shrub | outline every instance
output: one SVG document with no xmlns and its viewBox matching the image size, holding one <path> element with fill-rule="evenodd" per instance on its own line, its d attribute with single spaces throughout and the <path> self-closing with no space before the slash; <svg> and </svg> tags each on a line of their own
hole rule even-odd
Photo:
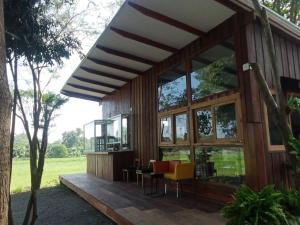
<svg viewBox="0 0 300 225">
<path fill-rule="evenodd" d="M 54 144 L 50 146 L 49 145 L 48 157 L 51 158 L 63 158 L 67 156 L 68 154 L 67 148 L 62 144 Z"/>
<path fill-rule="evenodd" d="M 297 218 L 299 222 L 300 212 L 300 191 L 294 190 L 295 189 L 291 189 L 285 190 L 287 189 L 282 189 L 281 192 L 283 196 L 281 203 L 288 216 L 291 221 L 297 220 Z"/>
<path fill-rule="evenodd" d="M 223 211 L 224 213 L 224 217 L 228 219 L 228 225 L 289 225 L 288 217 L 283 206 L 281 204 L 284 196 L 282 193 L 275 190 L 274 186 L 269 186 L 265 187 L 262 191 L 256 192 L 245 186 L 242 186 L 239 191 L 235 194 L 233 203 L 225 207 Z"/>
</svg>

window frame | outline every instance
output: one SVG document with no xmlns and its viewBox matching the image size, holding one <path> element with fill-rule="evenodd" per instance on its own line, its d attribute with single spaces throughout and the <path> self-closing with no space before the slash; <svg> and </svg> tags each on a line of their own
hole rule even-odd
<svg viewBox="0 0 300 225">
<path fill-rule="evenodd" d="M 239 93 L 235 93 L 227 96 L 225 96 L 208 101 L 203 102 L 195 104 L 192 105 L 193 114 L 194 136 L 194 143 L 192 143 L 196 146 L 200 146 L 207 145 L 207 146 L 214 145 L 242 145 L 243 143 L 243 138 L 242 119 L 241 102 Z M 225 138 L 219 139 L 217 138 L 216 127 L 216 118 L 217 120 L 215 109 L 217 107 L 230 104 L 232 103 L 236 104 L 235 105 L 235 111 L 237 127 L 237 137 L 235 138 Z M 197 123 L 196 114 L 198 111 L 209 108 L 210 108 L 212 112 L 213 116 L 212 115 L 213 123 L 213 134 L 212 139 L 198 140 L 197 129 Z"/>
<path fill-rule="evenodd" d="M 273 153 L 280 152 L 286 152 L 285 146 L 283 144 L 281 145 L 273 145 L 271 144 L 269 127 L 269 123 L 268 108 L 265 102 L 263 102 L 263 106 L 264 124 L 265 127 L 264 127 L 266 135 L 266 143 L 268 152 L 275 152 Z M 286 92 L 286 96 L 287 100 L 292 96 L 300 98 L 300 93 L 292 92 Z M 275 91 L 273 90 L 271 90 L 272 95 L 275 95 Z M 291 126 L 291 119 L 289 116 L 289 120 Z"/>
<path fill-rule="evenodd" d="M 190 136 L 189 117 L 188 108 L 187 106 L 171 110 L 166 112 L 162 112 L 158 114 L 158 119 L 159 143 L 159 147 L 185 146 L 189 146 L 190 144 Z M 186 114 L 187 116 L 187 124 L 188 136 L 187 141 L 183 141 L 177 142 L 176 137 L 176 115 Z M 162 142 L 161 137 L 161 118 L 171 117 L 172 131 L 172 141 L 170 142 Z"/>
</svg>

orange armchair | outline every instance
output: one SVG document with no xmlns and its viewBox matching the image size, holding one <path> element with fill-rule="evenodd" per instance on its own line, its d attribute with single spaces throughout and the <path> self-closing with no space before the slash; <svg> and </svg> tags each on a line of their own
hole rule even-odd
<svg viewBox="0 0 300 225">
<path fill-rule="evenodd" d="M 164 178 L 168 180 L 171 180 L 176 182 L 176 193 L 177 199 L 179 196 L 179 185 L 182 186 L 181 183 L 182 180 L 193 179 L 194 177 L 194 164 L 192 163 L 180 163 L 180 161 L 158 161 L 153 164 L 153 172 L 156 173 L 164 173 Z M 165 187 L 165 195 L 167 192 L 167 186 L 166 181 L 164 185 Z"/>
</svg>

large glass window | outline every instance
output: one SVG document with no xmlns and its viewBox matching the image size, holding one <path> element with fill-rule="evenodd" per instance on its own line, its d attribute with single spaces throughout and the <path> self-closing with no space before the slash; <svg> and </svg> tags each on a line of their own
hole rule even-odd
<svg viewBox="0 0 300 225">
<path fill-rule="evenodd" d="M 164 73 L 159 76 L 158 85 L 158 91 L 159 109 L 160 111 L 171 107 L 185 105 L 187 104 L 186 85 L 186 74 L 185 70 L 184 65 L 175 68 Z"/>
<path fill-rule="evenodd" d="M 186 142 L 188 139 L 188 118 L 186 113 L 182 114 L 180 114 L 175 116 L 176 134 L 176 142 L 178 143 L 182 142 Z"/>
<path fill-rule="evenodd" d="M 230 46 L 234 46 L 234 42 L 231 38 L 224 43 L 216 46 L 201 54 L 193 59 L 192 64 L 191 82 L 192 92 L 192 97 L 193 101 L 198 100 L 204 97 L 208 96 L 212 94 L 234 89 L 238 88 L 238 82 L 236 69 L 235 56 L 234 48 Z"/>
<path fill-rule="evenodd" d="M 161 142 L 169 143 L 173 141 L 172 134 L 172 117 L 164 117 L 166 118 L 161 118 Z"/>
<path fill-rule="evenodd" d="M 238 186 L 244 182 L 245 172 L 244 153 L 242 148 L 238 147 L 204 147 L 202 148 L 196 148 L 195 151 L 196 173 L 196 177 L 209 181 L 216 182 Z"/>
<path fill-rule="evenodd" d="M 162 161 L 166 161 L 177 160 L 185 162 L 190 162 L 191 160 L 191 153 L 189 148 L 187 147 L 175 147 L 171 148 L 160 148 L 160 160 Z"/>
</svg>

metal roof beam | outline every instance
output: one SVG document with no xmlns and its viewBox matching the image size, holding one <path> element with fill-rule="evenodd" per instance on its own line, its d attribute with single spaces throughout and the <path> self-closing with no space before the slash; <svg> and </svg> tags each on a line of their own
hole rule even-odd
<svg viewBox="0 0 300 225">
<path fill-rule="evenodd" d="M 152 40 L 138 35 L 136 34 L 131 33 L 114 27 L 110 27 L 110 30 L 124 37 L 141 43 L 158 48 L 159 49 L 173 53 L 177 52 L 179 50 L 175 48 L 158 42 Z"/>
<path fill-rule="evenodd" d="M 102 94 L 107 95 L 112 93 L 100 90 L 93 88 L 87 87 L 80 85 L 69 83 L 66 84 L 68 85 L 75 88 L 87 91 L 94 92 L 100 94 Z"/>
<path fill-rule="evenodd" d="M 206 34 L 206 33 L 200 30 L 188 25 L 184 23 L 174 19 L 167 16 L 154 11 L 146 8 L 142 6 L 135 3 L 129 1 L 128 4 L 128 5 L 146 16 L 150 17 L 157 20 L 175 27 L 198 36 L 202 36 Z"/>
<path fill-rule="evenodd" d="M 97 85 L 110 88 L 113 89 L 119 89 L 122 87 L 115 85 L 106 83 L 97 81 L 91 79 L 85 78 L 78 76 L 74 75 L 73 78 L 78 80 L 84 82 Z"/>
<path fill-rule="evenodd" d="M 101 76 L 112 79 L 119 80 L 125 82 L 129 82 L 131 79 L 126 78 L 119 75 L 110 74 L 108 73 L 97 70 L 92 69 L 87 67 L 81 66 L 80 67 L 81 69 L 89 73 Z"/>
<path fill-rule="evenodd" d="M 100 65 L 113 68 L 119 70 L 138 75 L 142 73 L 144 72 L 142 71 L 136 70 L 131 68 L 119 65 L 113 63 L 98 59 L 91 57 L 88 56 L 87 59 L 99 65 Z"/>
<path fill-rule="evenodd" d="M 157 64 L 159 62 L 155 62 L 151 60 L 143 58 L 143 57 L 136 56 L 128 53 L 122 52 L 117 50 L 102 46 L 103 45 L 97 45 L 96 47 L 101 50 L 109 54 L 110 54 L 124 58 L 139 62 L 153 66 Z"/>
<path fill-rule="evenodd" d="M 96 101 L 94 102 L 99 102 L 103 99 L 102 98 L 98 97 L 85 94 L 78 93 L 70 91 L 65 91 L 65 90 L 61 92 L 63 94 L 67 96 L 72 97 L 80 98 L 85 100 Z"/>
</svg>

